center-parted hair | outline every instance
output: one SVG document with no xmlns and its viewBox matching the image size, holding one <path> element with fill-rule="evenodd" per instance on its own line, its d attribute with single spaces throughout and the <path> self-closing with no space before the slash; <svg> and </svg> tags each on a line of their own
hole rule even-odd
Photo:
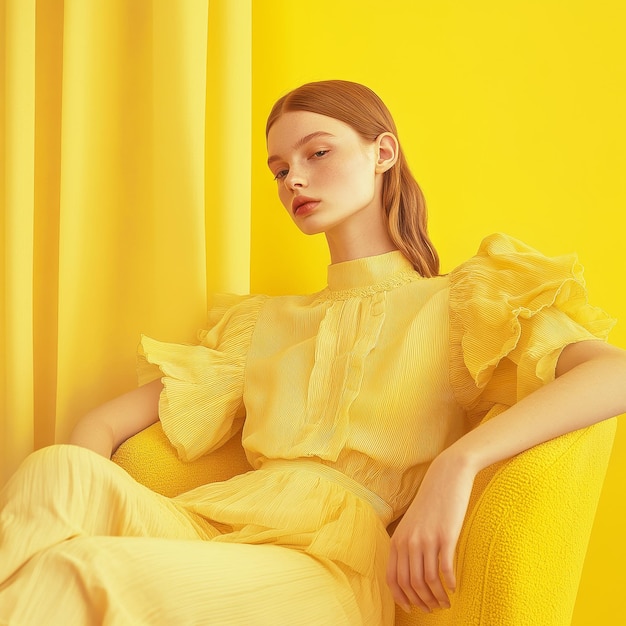
<svg viewBox="0 0 626 626">
<path fill-rule="evenodd" d="M 395 123 L 388 109 L 376 93 L 362 84 L 341 80 L 329 80 L 304 84 L 285 95 L 276 102 L 269 115 L 266 126 L 266 137 L 273 123 L 285 112 L 306 111 L 331 117 L 349 125 L 365 140 L 372 142 L 382 133 L 390 132 L 398 136 Z M 439 275 L 439 257 L 427 234 L 427 211 L 423 194 L 409 167 L 401 147 L 400 146 L 397 162 L 383 174 L 382 200 L 387 219 L 389 233 L 394 243 L 405 255 L 422 276 L 429 277 Z"/>
</svg>

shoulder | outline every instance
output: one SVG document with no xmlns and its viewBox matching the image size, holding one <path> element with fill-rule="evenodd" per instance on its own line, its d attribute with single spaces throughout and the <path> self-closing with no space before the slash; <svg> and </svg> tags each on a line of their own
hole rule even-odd
<svg viewBox="0 0 626 626">
<path fill-rule="evenodd" d="M 459 313 L 472 312 L 464 316 L 466 323 L 474 316 L 491 318 L 491 319 L 523 315 L 531 315 L 546 307 L 569 300 L 586 300 L 586 292 L 582 266 L 579 262 L 577 255 L 572 253 L 554 257 L 548 257 L 520 240 L 502 233 L 495 233 L 483 238 L 476 254 L 453 270 L 450 274 L 450 300 L 452 309 Z"/>
<path fill-rule="evenodd" d="M 495 233 L 483 238 L 476 254 L 453 270 L 450 274 L 451 292 L 451 299 L 466 299 L 471 295 L 482 295 L 489 300 L 506 301 L 511 307 L 520 306 L 529 306 L 534 309 L 554 303 L 554 299 L 562 297 L 567 298 L 579 295 L 586 298 L 583 268 L 574 252 L 556 256 L 547 256 L 520 240 L 502 233 Z"/>
<path fill-rule="evenodd" d="M 538 267 L 565 270 L 578 274 L 582 274 L 582 268 L 575 253 L 569 253 L 554 257 L 549 257 L 522 241 L 504 233 L 493 233 L 484 238 L 481 242 L 475 255 L 460 265 L 451 272 L 451 276 L 454 277 L 472 270 L 485 269 L 512 270 L 516 271 L 538 269 Z"/>
<path fill-rule="evenodd" d="M 477 253 L 450 273 L 450 314 L 453 343 L 458 344 L 463 360 L 477 383 L 484 384 L 499 361 L 508 354 L 516 362 L 521 362 L 530 354 L 556 354 L 564 345 L 591 338 L 606 339 L 615 321 L 605 312 L 589 303 L 581 265 L 576 254 L 548 257 L 523 242 L 502 233 L 497 233 L 484 238 Z"/>
</svg>

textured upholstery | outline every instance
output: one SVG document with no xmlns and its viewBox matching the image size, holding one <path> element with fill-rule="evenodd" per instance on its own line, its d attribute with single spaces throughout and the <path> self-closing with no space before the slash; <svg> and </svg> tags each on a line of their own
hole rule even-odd
<svg viewBox="0 0 626 626">
<path fill-rule="evenodd" d="M 468 515 L 459 543 L 457 572 L 460 583 L 449 610 L 426 615 L 415 609 L 410 616 L 398 609 L 396 626 L 432 625 L 441 626 L 567 626 L 570 622 L 589 537 L 615 433 L 616 420 L 610 420 L 595 426 L 563 436 L 486 470 L 477 477 Z M 171 496 L 210 481 L 221 480 L 250 469 L 237 438 L 233 439 L 216 452 L 190 463 L 181 463 L 157 423 L 124 443 L 114 455 L 114 460 L 138 480 L 157 492 Z"/>
</svg>

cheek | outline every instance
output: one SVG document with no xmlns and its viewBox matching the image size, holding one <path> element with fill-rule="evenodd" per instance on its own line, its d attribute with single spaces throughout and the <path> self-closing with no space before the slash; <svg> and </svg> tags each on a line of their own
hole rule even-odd
<svg viewBox="0 0 626 626">
<path fill-rule="evenodd" d="M 362 184 L 375 176 L 375 165 L 371 156 L 356 149 L 349 157 L 345 159 L 342 165 L 342 172 L 345 177 L 356 182 Z"/>
<path fill-rule="evenodd" d="M 352 196 L 361 200 L 366 199 L 370 199 L 374 191 L 375 185 L 375 175 L 369 163 L 364 160 L 355 160 L 344 168 L 337 177 L 337 182 L 344 190 Z"/>
<path fill-rule="evenodd" d="M 336 191 L 342 191 L 354 193 L 354 185 L 361 186 L 367 179 L 367 170 L 362 162 L 353 159 L 342 162 L 326 162 L 315 170 L 314 175 L 315 183 Z"/>
</svg>

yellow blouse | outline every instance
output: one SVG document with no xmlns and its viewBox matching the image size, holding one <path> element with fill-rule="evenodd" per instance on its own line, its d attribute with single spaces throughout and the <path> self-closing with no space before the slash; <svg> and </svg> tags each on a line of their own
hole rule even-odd
<svg viewBox="0 0 626 626">
<path fill-rule="evenodd" d="M 588 305 L 581 267 L 574 255 L 550 258 L 500 233 L 486 238 L 475 256 L 446 276 L 425 279 L 414 271 L 409 261 L 398 251 L 329 266 L 327 288 L 313 295 L 276 297 L 258 296 L 223 296 L 209 312 L 209 328 L 200 332 L 198 346 L 163 343 L 143 336 L 140 351 L 146 363 L 158 365 L 165 379 L 159 412 L 164 431 L 183 459 L 192 460 L 220 446 L 242 428 L 242 441 L 252 467 L 259 468 L 268 460 L 306 459 L 334 468 L 371 490 L 389 505 L 394 519 L 407 508 L 428 465 L 439 452 L 492 411 L 500 411 L 553 378 L 559 353 L 568 343 L 606 337 L 614 322 L 602 310 Z M 146 370 L 144 382 L 156 376 Z"/>
<path fill-rule="evenodd" d="M 327 289 L 309 296 L 223 298 L 210 310 L 208 328 L 201 332 L 196 346 L 165 343 L 144 337 L 140 346 L 149 378 L 162 375 L 164 384 L 159 406 L 163 429 L 184 460 L 198 458 L 239 433 L 253 470 L 166 499 L 136 483 L 122 469 L 80 446 L 52 446 L 31 455 L 4 492 L 4 520 L 23 519 L 2 541 L 2 564 L 10 583 L 0 585 L 0 612 L 14 614 L 16 596 L 30 598 L 41 579 L 32 573 L 46 564 L 71 563 L 71 568 L 55 567 L 60 583 L 108 599 L 94 608 L 138 622 L 160 610 L 144 589 L 161 590 L 166 613 L 219 623 L 276 623 L 276 615 L 299 615 L 304 602 L 309 623 L 394 626 L 396 609 L 386 578 L 390 537 L 386 526 L 408 507 L 431 459 L 470 427 L 504 409 L 552 378 L 561 348 L 572 342 L 606 337 L 614 321 L 587 301 L 580 267 L 574 255 L 551 259 L 502 234 L 486 238 L 477 255 L 446 276 L 423 279 L 399 251 L 330 266 Z M 24 602 L 16 608 L 38 625 L 47 603 Z M 85 607 L 84 598 L 70 598 L 63 606 L 77 614 Z M 119 563 L 133 563 L 119 584 Z M 91 575 L 96 557 L 98 576 Z M 234 605 L 240 617 L 231 620 Z"/>
</svg>

